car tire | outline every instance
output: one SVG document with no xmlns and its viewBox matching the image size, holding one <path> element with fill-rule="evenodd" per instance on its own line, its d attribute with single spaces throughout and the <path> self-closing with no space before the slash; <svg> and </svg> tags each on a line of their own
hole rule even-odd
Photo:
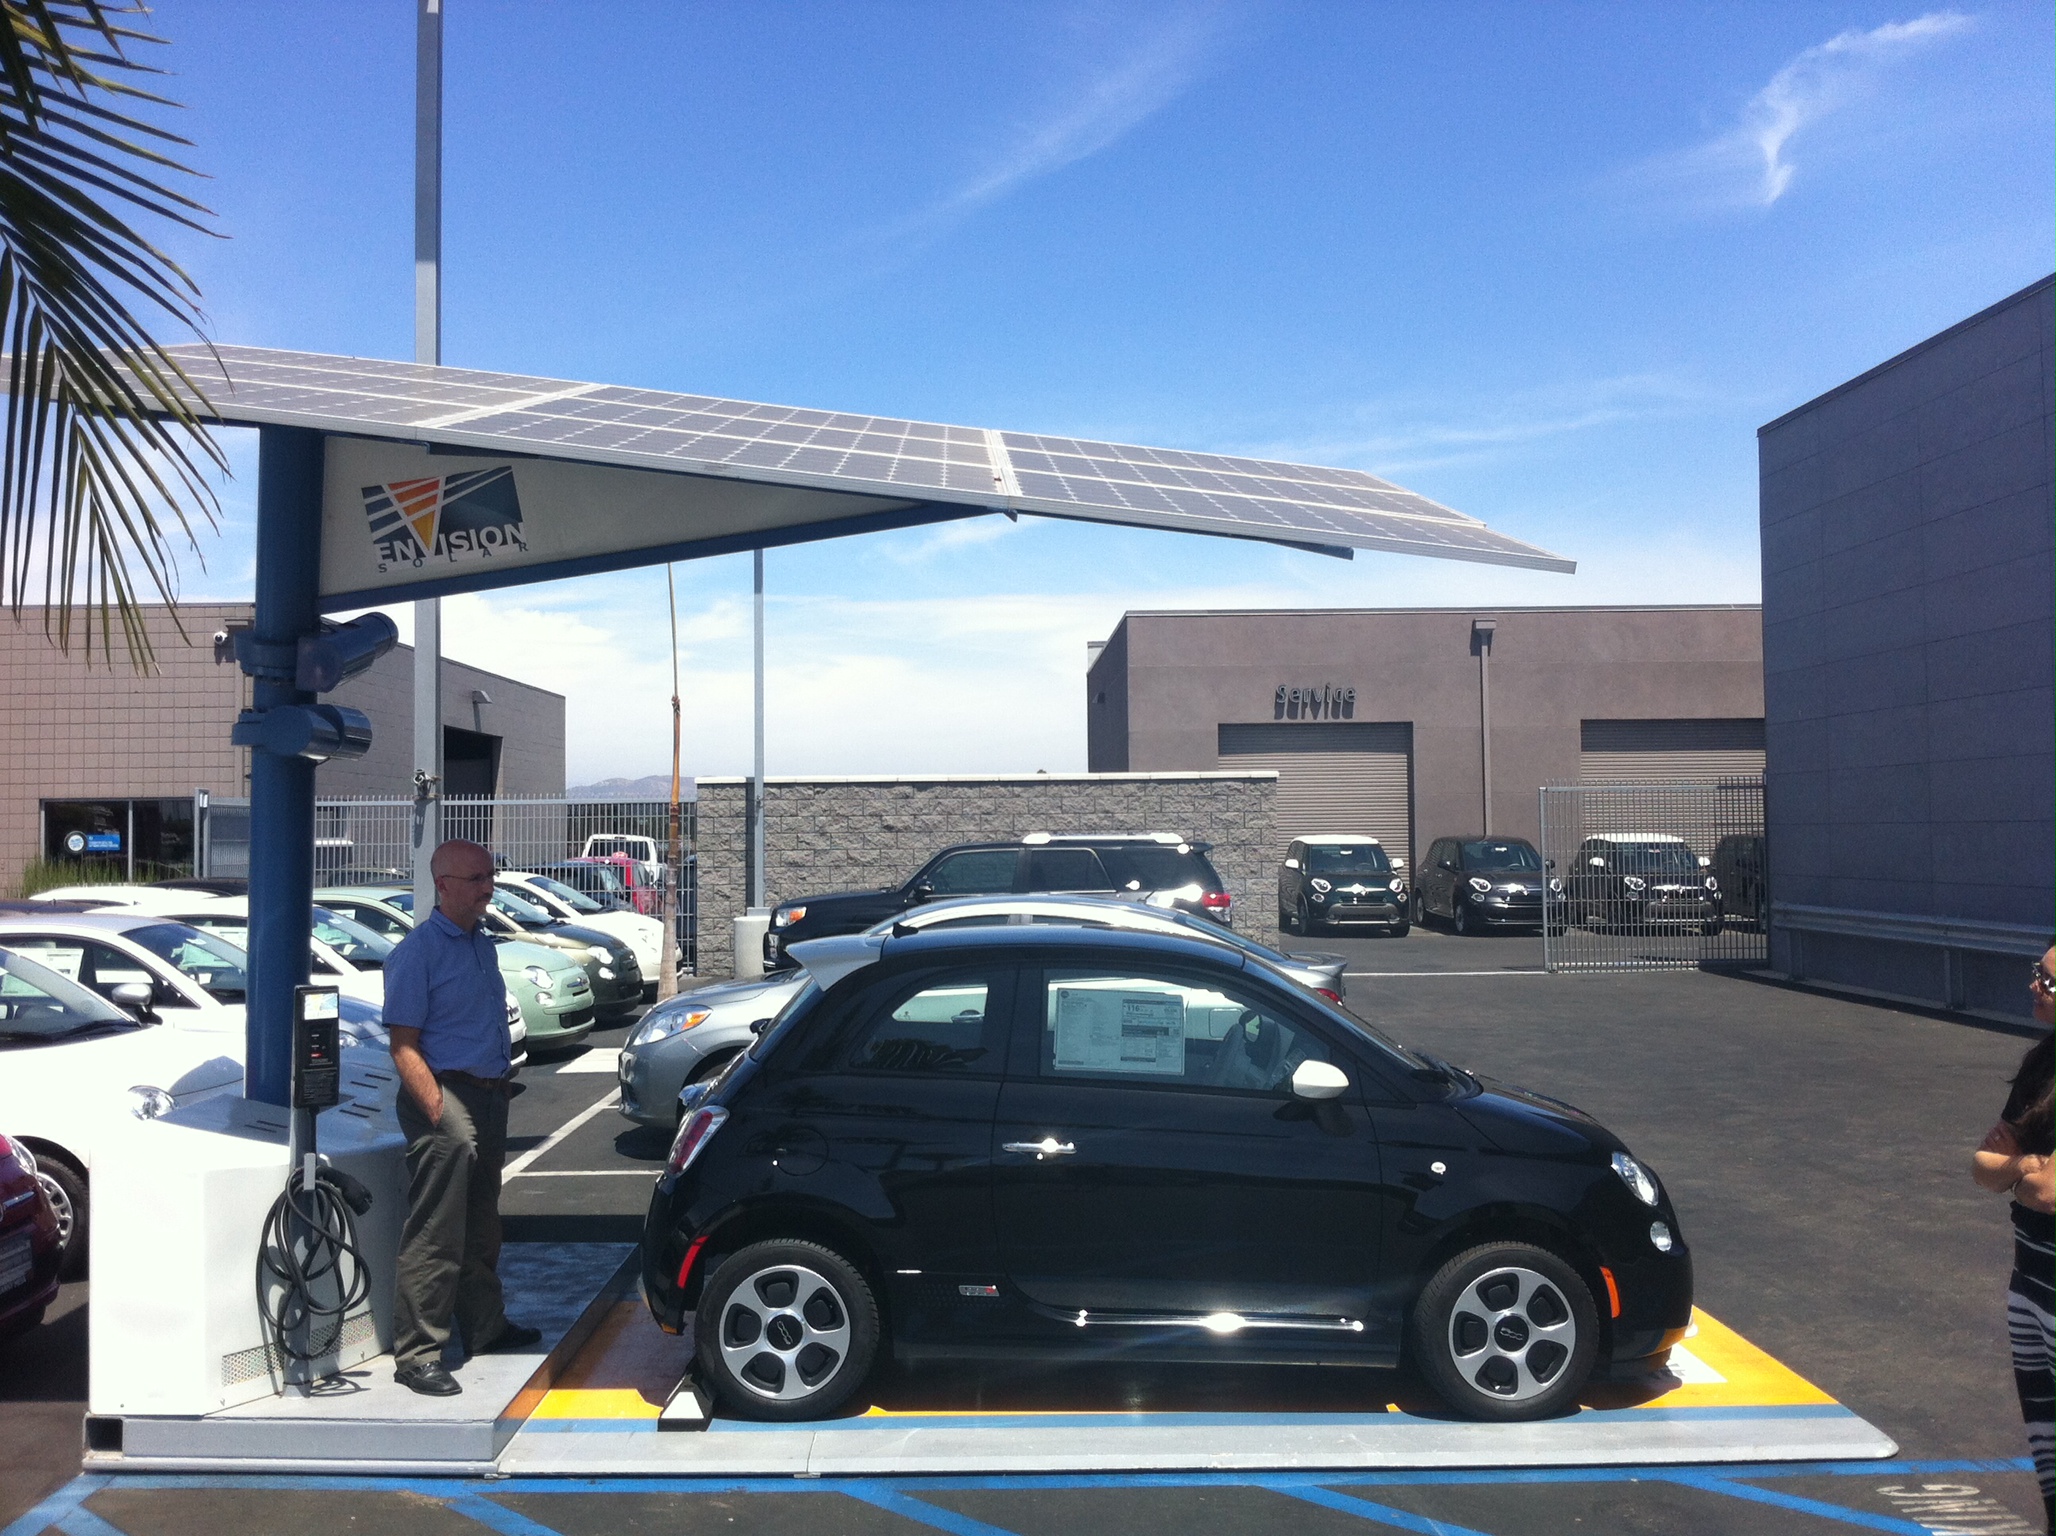
<svg viewBox="0 0 2056 1536">
<path fill-rule="evenodd" d="M 59 1272 L 61 1280 L 70 1281 L 86 1278 L 89 1262 L 88 1233 L 89 1229 L 90 1197 L 86 1175 L 52 1153 L 40 1152 L 37 1179 L 56 1212 L 63 1244 Z"/>
<path fill-rule="evenodd" d="M 879 1313 L 871 1288 L 854 1266 L 825 1246 L 795 1239 L 753 1243 L 727 1258 L 709 1278 L 695 1317 L 696 1352 L 704 1378 L 731 1409 L 746 1418 L 785 1422 L 826 1418 L 863 1385 L 875 1360 L 879 1341 Z"/>
<path fill-rule="evenodd" d="M 1412 925 L 1407 919 L 1401 919 L 1390 926 L 1389 932 L 1392 937 L 1401 938 L 1408 936 Z"/>
<path fill-rule="evenodd" d="M 1717 918 L 1702 924 L 1700 931 L 1702 937 L 1712 938 L 1720 936 L 1723 931 L 1723 919 Z"/>
<path fill-rule="evenodd" d="M 1424 926 L 1428 920 L 1422 895 L 1417 889 L 1411 897 L 1411 923 Z"/>
<path fill-rule="evenodd" d="M 1281 904 L 1278 913 L 1278 923 L 1281 931 L 1287 933 L 1297 932 L 1294 915 Z"/>
<path fill-rule="evenodd" d="M 1599 1323 L 1590 1290 L 1570 1265 L 1545 1249 L 1527 1243 L 1499 1242 L 1474 1247 L 1445 1262 L 1419 1295 L 1410 1320 L 1408 1344 L 1423 1380 L 1452 1411 L 1468 1419 L 1508 1423 L 1549 1417 L 1570 1408 L 1591 1374 L 1599 1343 Z"/>
<path fill-rule="evenodd" d="M 1452 928 L 1457 935 L 1467 937 L 1474 936 L 1475 929 L 1468 915 L 1468 903 L 1458 897 L 1453 904 Z"/>
<path fill-rule="evenodd" d="M 1297 930 L 1300 934 L 1311 936 L 1320 932 L 1322 925 L 1312 917 L 1307 903 L 1303 897 L 1299 901 L 1296 913 Z"/>
</svg>

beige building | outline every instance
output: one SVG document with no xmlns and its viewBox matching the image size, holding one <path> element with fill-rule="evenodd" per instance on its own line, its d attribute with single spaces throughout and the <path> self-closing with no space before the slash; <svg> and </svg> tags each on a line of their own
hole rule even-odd
<svg viewBox="0 0 2056 1536">
<path fill-rule="evenodd" d="M 216 662 L 214 634 L 251 622 L 249 604 L 196 603 L 180 607 L 177 624 L 162 606 L 146 610 L 157 670 L 147 675 L 134 671 L 118 638 L 112 664 L 97 648 L 90 664 L 78 642 L 67 656 L 45 634 L 41 609 L 25 609 L 19 622 L 0 615 L 0 697 L 5 699 L 6 729 L 0 733 L 0 896 L 15 892 L 25 867 L 39 858 L 90 860 L 152 874 L 192 862 L 196 791 L 227 801 L 247 796 L 248 751 L 230 745 L 229 729 L 250 698 L 250 680 L 231 662 Z M 564 789 L 564 700 L 561 695 L 445 658 L 443 683 L 444 742 L 449 793 L 552 796 Z M 367 757 L 323 764 L 316 779 L 323 796 L 411 795 L 413 651 L 402 645 L 327 698 L 370 715 L 376 736 Z"/>
</svg>

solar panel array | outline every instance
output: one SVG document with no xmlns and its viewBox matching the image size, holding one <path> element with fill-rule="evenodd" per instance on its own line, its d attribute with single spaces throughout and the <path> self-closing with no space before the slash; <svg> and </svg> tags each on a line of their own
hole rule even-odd
<svg viewBox="0 0 2056 1536">
<path fill-rule="evenodd" d="M 1167 527 L 1304 546 L 1374 549 L 1565 570 L 1572 564 L 1405 489 L 1359 471 L 765 404 L 694 395 L 387 361 L 240 347 L 173 349 L 207 394 L 211 418 L 231 425 L 277 424 L 628 467 L 685 472 L 985 509 L 1023 511 L 1111 523 Z"/>
</svg>

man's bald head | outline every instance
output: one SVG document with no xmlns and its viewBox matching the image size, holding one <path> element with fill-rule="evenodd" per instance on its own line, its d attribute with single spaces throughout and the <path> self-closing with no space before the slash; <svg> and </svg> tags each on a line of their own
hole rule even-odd
<svg viewBox="0 0 2056 1536">
<path fill-rule="evenodd" d="M 478 843 L 466 840 L 450 840 L 439 845 L 432 855 L 430 865 L 436 892 L 436 905 L 451 921 L 468 931 L 473 929 L 491 901 L 494 890 L 493 858 L 489 850 Z"/>
</svg>

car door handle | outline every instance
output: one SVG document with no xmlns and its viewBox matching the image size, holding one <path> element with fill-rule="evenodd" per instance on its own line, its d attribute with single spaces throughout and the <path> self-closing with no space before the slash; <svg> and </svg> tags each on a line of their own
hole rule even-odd
<svg viewBox="0 0 2056 1536">
<path fill-rule="evenodd" d="M 1077 1149 L 1074 1143 L 1060 1142 L 1053 1137 L 1046 1137 L 1039 1141 L 1031 1142 L 1012 1142 L 1002 1144 L 1002 1150 L 1009 1153 L 1034 1154 L 1038 1160 L 1051 1157 L 1074 1155 Z"/>
</svg>

